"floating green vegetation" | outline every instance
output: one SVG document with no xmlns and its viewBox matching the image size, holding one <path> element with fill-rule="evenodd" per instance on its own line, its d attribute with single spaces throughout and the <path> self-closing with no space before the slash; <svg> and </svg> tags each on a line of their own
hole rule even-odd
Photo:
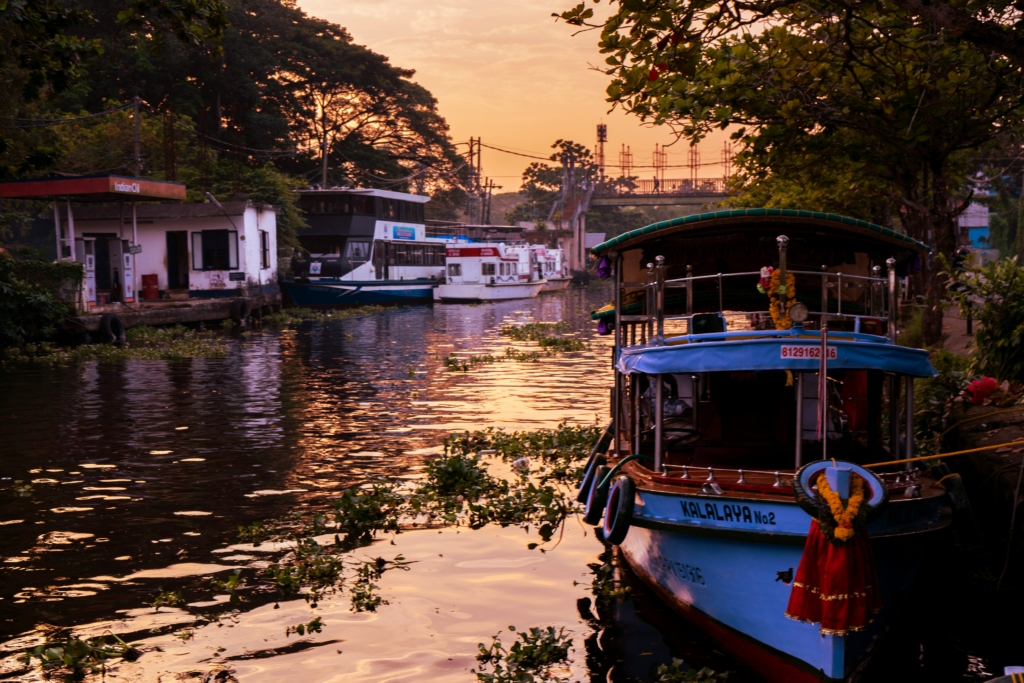
<svg viewBox="0 0 1024 683">
<path fill-rule="evenodd" d="M 506 361 L 523 362 L 537 362 L 546 357 L 552 357 L 560 353 L 580 351 L 588 348 L 587 343 L 574 337 L 552 336 L 548 332 L 558 332 L 567 331 L 571 328 L 565 321 L 556 323 L 531 323 L 515 326 L 504 326 L 499 330 L 499 334 L 515 341 L 532 341 L 538 344 L 540 351 L 525 351 L 511 347 L 507 347 L 503 355 L 494 355 L 490 354 L 459 356 L 453 352 L 441 359 L 447 370 L 457 372 L 467 372 L 475 366 Z"/>
<path fill-rule="evenodd" d="M 223 339 L 211 332 L 199 332 L 180 325 L 171 327 L 157 328 L 141 326 L 127 330 L 127 342 L 122 345 L 100 344 L 86 344 L 75 347 L 63 347 L 47 342 L 25 345 L 19 348 L 10 348 L 0 351 L 0 368 L 29 364 L 65 365 L 81 361 L 94 361 L 109 362 L 129 360 L 178 360 L 196 358 L 219 358 L 227 356 L 227 347 Z"/>
<path fill-rule="evenodd" d="M 387 307 L 373 305 L 343 309 L 318 310 L 306 308 L 286 308 L 279 312 L 266 315 L 262 318 L 265 324 L 283 326 L 299 324 L 303 322 L 318 321 L 343 320 L 353 317 L 377 313 L 387 310 Z"/>
<path fill-rule="evenodd" d="M 499 334 L 515 341 L 534 341 L 541 347 L 551 352 L 573 352 L 587 349 L 587 344 L 583 341 L 573 337 L 568 337 L 561 334 L 571 330 L 571 326 L 565 320 L 553 323 L 548 322 L 530 323 L 520 325 L 504 326 L 500 328 Z M 558 332 L 558 336 L 553 335 Z"/>
<path fill-rule="evenodd" d="M 372 611 L 386 602 L 377 594 L 379 577 L 390 569 L 407 570 L 409 563 L 399 556 L 391 560 L 356 561 L 347 554 L 352 549 L 369 544 L 379 532 L 399 533 L 406 527 L 467 527 L 476 529 L 488 524 L 517 525 L 534 531 L 540 538 L 527 546 L 532 549 L 551 541 L 575 507 L 574 484 L 581 478 L 584 461 L 601 431 L 598 427 L 581 427 L 564 424 L 555 429 L 532 432 L 506 432 L 494 429 L 448 436 L 443 455 L 427 464 L 423 479 L 416 483 L 380 480 L 344 491 L 333 503 L 333 510 L 317 512 L 301 520 L 296 518 L 238 528 L 240 539 L 255 542 L 271 540 L 288 542 L 291 549 L 267 567 L 262 579 L 284 600 L 301 596 L 314 606 L 326 594 L 348 589 L 354 611 Z M 512 464 L 512 475 L 506 479 L 491 472 L 488 460 Z M 322 537 L 333 530 L 333 544 Z"/>
<path fill-rule="evenodd" d="M 184 604 L 184 599 L 181 592 L 165 591 L 160 587 L 159 592 L 150 605 L 157 611 L 163 606 L 175 606 Z"/>
<path fill-rule="evenodd" d="M 87 669 L 93 672 L 101 671 L 105 672 L 105 662 L 110 659 L 121 658 L 127 661 L 133 661 L 141 655 L 140 651 L 114 635 L 109 636 L 114 642 L 108 642 L 108 635 L 86 640 L 79 639 L 72 635 L 63 640 L 49 641 L 26 652 L 22 657 L 22 662 L 27 665 L 37 658 L 44 669 L 52 669 L 63 668 L 69 670 L 76 677 L 80 677 L 83 671 Z"/>
<path fill-rule="evenodd" d="M 502 642 L 500 633 L 493 636 L 491 645 L 478 644 L 479 653 L 476 658 L 482 667 L 480 671 L 473 670 L 479 682 L 486 683 L 532 683 L 540 681 L 555 681 L 561 683 L 569 680 L 553 676 L 554 665 L 566 663 L 572 644 L 572 637 L 565 634 L 564 630 L 549 626 L 545 628 L 531 628 L 526 632 L 520 632 L 511 647 L 506 648 Z M 509 631 L 516 632 L 515 626 L 509 626 Z"/>
<path fill-rule="evenodd" d="M 528 323 L 521 325 L 512 325 L 502 326 L 499 331 L 499 335 L 508 337 L 515 341 L 538 341 L 541 339 L 549 337 L 551 333 L 560 333 L 570 331 L 571 327 L 567 321 L 560 321 L 558 322 L 542 322 Z"/>
<path fill-rule="evenodd" d="M 286 628 L 285 635 L 286 637 L 294 633 L 300 636 L 304 636 L 307 632 L 311 634 L 314 633 L 321 633 L 323 625 L 322 621 L 322 617 L 317 617 L 306 623 L 300 623 L 294 626 L 290 626 Z"/>
<path fill-rule="evenodd" d="M 659 666 L 657 670 L 658 677 L 656 683 L 714 683 L 727 680 L 729 672 L 717 673 L 709 668 L 703 668 L 699 670 L 687 666 L 683 660 L 673 658 L 671 664 Z"/>
</svg>

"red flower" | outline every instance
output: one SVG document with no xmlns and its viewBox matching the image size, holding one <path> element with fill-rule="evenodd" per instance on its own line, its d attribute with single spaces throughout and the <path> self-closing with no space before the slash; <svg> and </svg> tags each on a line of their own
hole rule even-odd
<svg viewBox="0 0 1024 683">
<path fill-rule="evenodd" d="M 649 81 L 656 81 L 659 77 L 659 71 L 657 65 L 651 69 L 649 76 Z"/>
<path fill-rule="evenodd" d="M 977 405 L 982 404 L 989 394 L 999 388 L 997 381 L 991 377 L 983 377 L 983 378 L 972 381 L 965 390 L 965 393 L 972 404 Z"/>
</svg>

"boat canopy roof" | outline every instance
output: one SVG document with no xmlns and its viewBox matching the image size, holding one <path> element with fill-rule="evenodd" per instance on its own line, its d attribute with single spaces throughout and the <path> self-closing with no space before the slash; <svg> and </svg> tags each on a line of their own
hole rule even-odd
<svg viewBox="0 0 1024 683">
<path fill-rule="evenodd" d="M 592 254 L 599 256 L 613 250 L 621 252 L 648 246 L 653 243 L 669 252 L 674 245 L 688 251 L 711 238 L 733 238 L 727 241 L 762 241 L 769 237 L 773 248 L 775 236 L 785 234 L 792 240 L 835 243 L 837 239 L 853 250 L 876 254 L 882 259 L 892 256 L 902 262 L 927 253 L 928 249 L 925 245 L 893 230 L 862 220 L 836 214 L 786 209 L 753 208 L 726 210 L 691 215 L 653 224 L 621 234 L 592 248 Z"/>
<path fill-rule="evenodd" d="M 617 369 L 624 374 L 637 373 L 645 374 L 785 370 L 804 372 L 818 371 L 820 363 L 820 332 L 796 328 L 785 331 L 749 331 L 688 335 L 667 339 L 664 346 L 647 345 L 627 347 L 620 351 Z M 899 346 L 880 336 L 847 332 L 829 336 L 828 368 L 839 370 L 879 370 L 914 377 L 932 377 L 938 375 L 924 350 Z"/>
</svg>

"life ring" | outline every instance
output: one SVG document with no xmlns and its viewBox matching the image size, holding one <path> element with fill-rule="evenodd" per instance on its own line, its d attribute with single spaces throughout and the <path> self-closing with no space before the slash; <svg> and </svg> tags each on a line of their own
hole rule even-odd
<svg viewBox="0 0 1024 683">
<path fill-rule="evenodd" d="M 824 468 L 832 465 L 833 460 L 820 460 L 809 463 L 799 470 L 794 478 L 794 496 L 799 506 L 812 516 L 818 515 L 818 504 L 812 487 Z M 867 521 L 871 522 L 881 516 L 888 502 L 888 490 L 885 484 L 877 474 L 859 465 L 845 461 L 835 462 L 847 467 L 865 482 L 871 493 L 864 503 L 867 508 Z"/>
<path fill-rule="evenodd" d="M 586 503 L 590 492 L 591 484 L 597 468 L 607 464 L 607 458 L 603 455 L 594 454 L 587 466 L 577 494 L 577 501 L 580 503 Z"/>
<path fill-rule="evenodd" d="M 603 514 L 608 492 L 607 488 L 601 488 L 600 484 L 607 475 L 610 470 L 605 464 L 597 467 L 588 492 L 584 517 L 584 522 L 593 526 L 598 526 Z"/>
<path fill-rule="evenodd" d="M 231 309 L 231 318 L 236 322 L 240 323 L 249 316 L 251 310 L 248 300 L 244 298 L 237 298 L 232 302 Z"/>
<path fill-rule="evenodd" d="M 124 324 L 116 314 L 110 313 L 102 314 L 99 325 L 99 331 L 105 343 L 116 344 L 124 344 L 126 341 L 126 328 Z"/>
<path fill-rule="evenodd" d="M 605 541 L 614 545 L 620 545 L 625 538 L 632 522 L 635 500 L 635 485 L 628 476 L 620 476 L 611 487 L 609 491 L 604 520 L 603 529 Z"/>
</svg>

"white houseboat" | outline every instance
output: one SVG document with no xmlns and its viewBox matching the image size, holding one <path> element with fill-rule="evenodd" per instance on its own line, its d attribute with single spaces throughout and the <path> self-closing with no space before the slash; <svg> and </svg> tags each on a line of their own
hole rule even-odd
<svg viewBox="0 0 1024 683">
<path fill-rule="evenodd" d="M 540 272 L 545 282 L 542 292 L 561 291 L 567 289 L 571 279 L 565 259 L 564 249 L 558 248 L 550 248 L 543 245 L 533 245 L 532 249 L 536 252 Z"/>
<path fill-rule="evenodd" d="M 446 279 L 434 292 L 434 301 L 449 302 L 474 302 L 529 298 L 535 297 L 546 284 L 541 274 L 536 251 L 530 245 L 512 246 L 502 243 L 448 243 L 446 251 Z"/>
<path fill-rule="evenodd" d="M 281 285 L 296 305 L 307 307 L 326 308 L 378 304 L 424 303 L 431 301 L 433 289 L 442 281 L 445 271 L 445 238 L 427 238 L 424 222 L 424 206 L 430 197 L 376 189 L 336 189 L 300 191 L 299 204 L 310 227 L 299 235 L 300 243 L 308 253 L 308 257 L 293 264 L 293 276 Z"/>
</svg>

